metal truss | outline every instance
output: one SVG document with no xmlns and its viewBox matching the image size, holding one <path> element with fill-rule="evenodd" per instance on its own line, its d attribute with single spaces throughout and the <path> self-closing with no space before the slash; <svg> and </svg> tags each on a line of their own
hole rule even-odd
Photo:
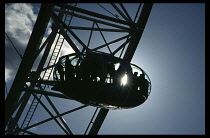
<svg viewBox="0 0 210 138">
<path fill-rule="evenodd" d="M 22 134 L 37 135 L 29 129 L 54 120 L 64 133 L 62 134 L 71 135 L 75 133 L 69 128 L 72 124 L 65 121 L 64 116 L 83 109 L 89 106 L 87 105 L 81 105 L 75 108 L 71 108 L 64 112 L 60 113 L 51 97 L 62 100 L 67 99 L 71 102 L 74 102 L 63 94 L 58 92 L 52 91 L 47 87 L 55 85 L 52 80 L 53 68 L 57 61 L 61 53 L 62 47 L 65 43 L 76 53 L 90 51 L 96 51 L 113 55 L 120 57 L 130 62 L 139 43 L 153 5 L 152 3 L 140 4 L 142 3 L 137 4 L 135 11 L 132 15 L 127 10 L 125 4 L 120 3 L 120 4 L 109 3 L 101 4 L 93 3 L 94 9 L 85 8 L 82 3 L 76 4 L 78 3 L 57 4 L 42 4 L 35 24 L 24 54 L 13 83 L 5 101 L 5 134 L 10 135 Z M 109 110 L 105 109 L 100 109 L 96 107 L 92 117 L 85 130 L 82 134 L 94 135 L 98 133 Z M 38 106 L 41 106 L 51 117 L 32 124 L 31 123 Z M 47 25 L 51 22 L 52 31 L 47 37 L 46 35 Z M 35 71 L 32 71 L 35 61 L 39 62 Z M 43 37 L 46 36 L 47 38 L 43 43 Z M 30 106 L 26 104 L 30 101 L 31 102 Z"/>
</svg>

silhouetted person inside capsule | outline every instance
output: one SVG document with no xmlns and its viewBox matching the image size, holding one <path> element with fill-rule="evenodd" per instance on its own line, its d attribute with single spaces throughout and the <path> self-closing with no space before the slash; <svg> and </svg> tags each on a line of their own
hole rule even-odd
<svg viewBox="0 0 210 138">
<path fill-rule="evenodd" d="M 93 79 L 92 81 L 93 77 L 95 77 L 94 73 L 96 69 L 95 68 L 96 65 L 93 63 L 94 55 L 93 55 L 89 54 L 91 55 L 86 55 L 86 56 L 82 61 L 80 66 L 81 68 L 82 74 L 82 78 L 84 82 L 89 83 L 93 81 Z"/>
<path fill-rule="evenodd" d="M 64 72 L 63 67 L 59 62 L 56 66 L 56 70 L 57 68 L 59 75 L 60 73 L 60 80 L 63 81 L 64 81 Z"/>
<path fill-rule="evenodd" d="M 107 63 L 108 71 L 109 76 L 110 74 L 110 83 L 113 83 L 113 80 L 115 76 L 115 69 L 113 63 Z M 112 80 L 112 81 L 111 82 L 111 80 Z"/>
<path fill-rule="evenodd" d="M 146 99 L 148 96 L 148 91 L 149 83 L 147 79 L 145 78 L 145 74 L 141 74 L 137 79 L 138 80 L 137 84 L 138 82 L 140 86 L 140 93 L 145 96 Z"/>
<path fill-rule="evenodd" d="M 137 90 L 138 90 L 139 85 L 140 87 L 138 80 L 138 75 L 137 77 L 138 73 L 139 72 L 134 72 L 133 76 L 134 74 L 134 89 Z"/>
<path fill-rule="evenodd" d="M 74 79 L 75 75 L 74 77 L 74 68 L 69 59 L 69 57 L 66 57 L 65 66 L 65 77 L 66 81 L 70 81 Z"/>
</svg>

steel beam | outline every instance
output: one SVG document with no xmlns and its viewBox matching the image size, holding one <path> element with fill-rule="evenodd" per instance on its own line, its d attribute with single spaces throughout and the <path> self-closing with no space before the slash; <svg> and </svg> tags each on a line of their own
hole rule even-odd
<svg viewBox="0 0 210 138">
<path fill-rule="evenodd" d="M 59 116 L 59 118 L 64 126 L 62 127 L 65 127 L 66 131 L 71 135 L 73 135 L 72 131 L 70 129 L 66 123 L 66 122 L 62 116 Z M 60 115 L 59 111 L 57 110 L 53 103 L 48 96 L 45 95 L 45 97 L 53 109 L 57 115 Z"/>
<path fill-rule="evenodd" d="M 10 91 L 5 101 L 5 128 L 7 124 L 13 113 L 14 113 L 13 106 L 17 103 L 20 96 L 26 80 L 27 78 L 27 76 L 31 69 L 33 65 L 34 61 L 33 62 L 35 55 L 36 51 L 38 50 L 45 32 L 46 30 L 46 28 L 50 18 L 49 9 L 52 6 L 49 4 L 42 4 L 40 9 L 39 14 L 36 21 L 31 35 L 27 46 L 23 57 L 19 67 L 13 83 L 11 87 Z"/>
<path fill-rule="evenodd" d="M 7 135 L 10 134 L 8 135 L 13 134 L 15 134 L 17 130 L 14 130 L 18 128 L 15 128 L 20 117 L 21 116 L 26 104 L 27 104 L 29 97 L 30 99 L 30 94 L 26 92 L 25 92 L 21 99 L 19 101 L 20 104 L 19 104 L 15 107 L 14 107 L 15 109 L 14 110 L 20 105 L 20 106 L 15 116 L 12 120 L 12 122 L 10 121 L 12 123 L 9 123 L 9 128 L 6 130 L 8 130 Z"/>
<path fill-rule="evenodd" d="M 71 12 L 64 11 L 56 8 L 54 8 L 55 11 L 62 12 L 66 14 L 68 14 L 79 18 L 91 21 L 96 22 L 110 26 L 118 28 L 125 30 L 128 30 L 129 32 L 129 28 L 127 27 L 126 27 L 112 23 L 100 20 L 86 16 L 85 16 Z"/>
<path fill-rule="evenodd" d="M 47 107 L 48 106 L 44 106 L 46 105 L 33 93 L 32 94 L 39 102 L 42 106 L 54 120 L 66 134 L 69 135 L 69 133 L 65 128 L 58 120 L 56 117 L 55 119 L 55 117 Z M 58 116 L 60 116 L 59 114 Z"/>
<path fill-rule="evenodd" d="M 53 92 L 45 91 L 38 90 L 34 89 L 28 89 L 30 88 L 26 89 L 23 89 L 26 91 L 30 93 L 41 94 L 48 96 L 50 96 L 60 98 L 72 100 L 73 99 L 71 99 L 66 96 L 65 95 Z"/>
<path fill-rule="evenodd" d="M 128 42 L 129 44 L 130 39 L 128 38 L 124 43 L 115 50 L 112 54 L 114 55 L 120 50 L 125 47 Z"/>
<path fill-rule="evenodd" d="M 131 34 L 131 42 L 129 44 L 128 49 L 127 49 L 125 54 L 123 58 L 128 61 L 132 61 L 131 60 L 134 54 L 135 50 L 136 49 L 142 34 L 147 21 L 153 4 L 144 4 L 144 6 L 141 13 L 140 17 L 137 23 L 137 27 L 138 27 L 143 31 L 137 32 L 135 30 L 135 32 Z M 98 133 L 103 122 L 109 110 L 107 109 L 105 109 L 101 108 L 99 112 L 95 121 L 89 133 L 89 135 L 94 135 L 98 134 Z M 136 28 L 134 29 L 138 29 L 138 30 L 140 29 Z"/>
<path fill-rule="evenodd" d="M 129 33 L 128 35 L 122 37 L 107 43 L 109 45 L 110 45 L 117 42 L 127 38 L 129 37 Z M 95 51 L 106 46 L 106 44 L 104 44 L 102 45 L 92 49 L 91 50 Z"/>
<path fill-rule="evenodd" d="M 140 3 L 137 10 L 134 20 L 135 23 L 136 20 L 141 7 L 142 3 Z"/>
<path fill-rule="evenodd" d="M 93 120 L 95 116 L 97 111 L 99 108 L 100 107 L 97 107 L 90 121 L 86 130 L 84 134 L 86 135 L 87 132 L 91 124 L 92 122 L 93 124 Z"/>
<path fill-rule="evenodd" d="M 128 33 L 128 31 L 120 29 L 113 29 L 103 28 L 97 29 L 99 28 L 84 27 L 74 26 L 70 26 L 67 28 L 72 29 L 85 30 L 89 30 L 98 31 L 102 31 L 113 32 L 117 32 Z"/>
<path fill-rule="evenodd" d="M 99 27 L 98 23 L 96 23 L 96 25 L 100 31 L 100 33 L 108 49 L 111 54 L 112 54 L 112 52 L 108 44 L 107 43 L 107 42 L 102 32 Z"/>
<path fill-rule="evenodd" d="M 88 15 L 95 17 L 100 18 L 104 20 L 112 21 L 113 22 L 126 25 L 129 25 L 129 22 L 119 19 L 118 19 L 111 17 L 101 14 L 87 10 L 76 7 L 70 6 L 71 5 L 58 4 L 54 4 L 57 6 L 64 7 L 71 10 L 82 13 Z"/>
<path fill-rule="evenodd" d="M 51 48 L 54 40 L 58 31 L 58 28 L 52 24 L 53 28 L 52 26 L 52 31 L 51 36 L 45 50 L 43 54 L 40 62 L 36 72 L 37 72 L 38 75 L 40 75 L 43 68 L 45 64 Z"/>
<path fill-rule="evenodd" d="M 153 5 L 153 3 L 148 3 L 144 4 L 138 21 L 137 22 L 137 26 L 133 28 L 133 31 L 131 31 L 131 39 L 125 54 L 123 58 L 124 59 L 130 62 L 131 62 L 133 56 L 138 45 L 142 35 L 148 19 Z"/>
<path fill-rule="evenodd" d="M 78 36 L 77 38 L 77 36 L 73 31 L 69 29 L 67 25 L 60 19 L 58 17 L 54 12 L 50 13 L 52 14 L 52 18 L 54 19 L 55 23 L 57 23 L 58 26 L 63 29 L 67 29 L 67 31 L 81 44 L 84 48 L 88 48 L 87 47 L 82 41 Z M 71 41 L 70 45 L 71 43 L 73 47 L 74 46 L 73 48 L 72 46 L 73 50 L 75 46 L 77 48 L 76 46 L 70 38 L 69 41 L 70 43 Z M 63 31 L 62 33 L 64 33 Z"/>
<path fill-rule="evenodd" d="M 78 48 L 71 39 L 68 34 L 64 31 L 62 27 L 60 28 L 60 32 L 65 39 L 69 44 L 71 47 L 75 52 L 75 53 L 79 53 L 80 51 Z"/>
<path fill-rule="evenodd" d="M 131 25 L 135 23 L 131 22 L 133 21 L 131 20 L 125 16 L 117 6 L 113 3 L 111 3 L 111 4 L 120 15 Z M 126 11 L 125 8 L 124 10 Z"/>
<path fill-rule="evenodd" d="M 29 73 L 37 56 L 36 52 L 40 50 L 39 48 L 48 23 L 51 15 L 56 20 L 58 24 L 64 27 L 62 30 L 67 29 L 71 34 L 84 48 L 87 47 L 67 26 L 53 11 L 52 13 L 52 8 L 51 4 L 42 4 L 40 10 L 37 20 L 35 24 L 30 38 L 23 57 L 22 61 L 20 65 L 13 83 L 5 102 L 5 128 L 9 120 L 15 111 L 13 106 L 18 103 L 19 98 L 24 87 L 23 87 L 26 82 L 28 73 Z M 123 58 L 128 61 L 131 61 L 141 37 L 147 21 L 152 8 L 153 4 L 144 4 L 140 17 L 135 26 L 131 30 L 128 28 L 114 24 L 84 16 L 70 12 L 66 12 L 62 10 L 58 9 L 53 9 L 59 11 L 59 15 L 61 12 L 68 14 L 84 19 L 112 26 L 126 30 L 130 31 L 131 39 L 125 54 Z M 66 5 L 56 4 L 64 8 L 74 9 L 76 11 L 107 20 L 116 22 L 120 22 L 122 24 L 131 25 L 128 18 L 125 16 L 124 17 L 127 21 L 127 22 L 117 19 L 113 18 L 96 13 L 88 11 L 78 8 Z M 89 130 L 89 135 L 97 135 L 102 125 L 109 110 L 101 108 L 96 118 L 90 131 Z M 49 110 L 45 106 L 36 96 L 34 93 L 32 93 L 42 105 L 51 116 L 51 118 L 45 120 L 24 129 L 23 131 L 37 125 L 48 121 L 54 119 L 66 133 L 66 134 L 70 133 L 66 129 L 62 127 L 56 118 L 79 109 L 88 106 L 85 105 L 67 112 L 53 116 Z M 47 59 L 43 59 L 38 69 L 39 74 L 43 68 L 44 62 Z M 118 8 L 114 8 L 118 11 L 119 13 Z M 121 11 L 119 12 L 123 15 L 124 15 Z"/>
<path fill-rule="evenodd" d="M 89 34 L 89 39 L 87 45 L 87 47 L 89 47 L 90 41 L 91 40 L 94 27 L 95 23 L 93 22 L 91 29 L 90 36 Z M 82 52 L 84 52 L 84 48 L 83 47 Z"/>
<path fill-rule="evenodd" d="M 100 109 L 100 110 L 97 116 L 95 121 L 94 122 L 92 127 L 91 130 L 90 130 L 88 135 L 97 135 L 102 125 L 109 110 L 110 109 L 102 109 L 104 108 Z"/>
<path fill-rule="evenodd" d="M 81 106 L 76 108 L 63 113 L 62 113 L 59 115 L 54 116 L 44 120 L 32 125 L 25 128 L 22 130 L 26 130 L 34 127 L 49 121 L 57 118 L 60 116 L 63 116 L 70 113 L 81 109 L 88 106 L 89 105 L 83 105 Z"/>
<path fill-rule="evenodd" d="M 44 48 L 45 46 L 46 48 L 46 46 L 49 41 L 49 40 L 52 36 L 52 32 L 51 32 L 47 39 L 45 41 L 42 45 L 42 47 L 41 45 L 39 49 L 36 53 L 35 59 L 36 58 L 37 58 L 41 52 Z"/>
<path fill-rule="evenodd" d="M 133 22 L 130 16 L 125 8 L 122 3 L 119 3 L 119 4 L 123 10 L 130 21 Z"/>
<path fill-rule="evenodd" d="M 54 28 L 53 27 L 52 32 L 48 37 L 46 42 L 45 40 L 45 44 L 41 46 L 43 46 L 47 44 L 46 48 L 43 55 L 38 67 L 37 70 L 38 76 L 41 72 L 41 68 L 42 69 L 45 63 L 51 47 L 54 39 L 55 39 L 55 37 L 57 33 L 58 29 Z M 25 98 L 24 98 L 22 103 L 21 104 L 20 108 L 19 108 L 17 113 L 14 119 L 14 124 L 18 124 L 17 123 L 26 105 L 28 100 L 29 100 L 31 94 L 26 91 L 24 95 L 28 95 L 24 97 L 27 97 Z M 37 51 L 36 52 L 33 60 L 35 60 L 40 52 L 39 51 L 41 50 Z M 32 90 L 35 86 L 34 84 L 33 86 L 31 85 L 30 87 Z M 16 109 L 15 107 L 14 110 Z"/>
</svg>

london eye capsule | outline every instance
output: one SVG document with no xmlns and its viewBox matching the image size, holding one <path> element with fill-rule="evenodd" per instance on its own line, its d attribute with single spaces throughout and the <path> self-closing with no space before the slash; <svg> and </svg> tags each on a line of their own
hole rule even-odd
<svg viewBox="0 0 210 138">
<path fill-rule="evenodd" d="M 140 105 L 145 102 L 149 95 L 151 90 L 151 82 L 147 74 L 141 68 L 122 59 L 108 54 L 91 52 L 93 53 L 76 53 L 67 55 L 60 58 L 56 65 L 54 69 L 53 78 L 58 83 L 51 89 L 53 90 L 60 91 L 71 99 L 75 100 L 81 103 L 108 109 L 123 109 L 132 108 Z"/>
</svg>

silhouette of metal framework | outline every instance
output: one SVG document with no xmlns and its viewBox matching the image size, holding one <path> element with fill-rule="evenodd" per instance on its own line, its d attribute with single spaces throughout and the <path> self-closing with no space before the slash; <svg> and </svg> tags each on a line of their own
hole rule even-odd
<svg viewBox="0 0 210 138">
<path fill-rule="evenodd" d="M 102 4 L 92 3 L 96 8 L 85 6 L 84 8 L 83 3 L 65 3 L 60 4 L 42 4 L 36 21 L 21 62 L 10 90 L 5 101 L 5 134 L 20 135 L 30 134 L 34 135 L 37 134 L 30 129 L 42 124 L 47 123 L 52 120 L 63 130 L 64 134 L 69 135 L 75 134 L 70 128 L 72 124 L 65 121 L 63 116 L 81 110 L 89 105 L 81 105 L 75 108 L 71 108 L 71 104 L 67 106 L 71 109 L 61 113 L 52 99 L 65 100 L 69 98 L 61 93 L 50 90 L 47 81 L 52 79 L 53 66 L 55 65 L 59 58 L 63 45 L 69 45 L 69 48 L 76 53 L 88 51 L 99 51 L 117 56 L 131 62 L 142 35 L 153 5 L 152 3 L 136 3 L 137 7 L 134 13 L 130 13 L 126 8 L 125 4 L 104 3 Z M 109 110 L 97 107 L 93 107 L 95 110 L 84 132 L 80 134 L 85 134 L 94 135 L 98 133 Z M 50 117 L 39 122 L 32 123 L 36 111 L 40 105 L 50 116 Z M 47 27 L 51 22 L 51 33 L 47 35 L 46 31 Z M 31 70 L 34 65 L 36 69 L 36 71 Z M 44 83 L 39 83 L 41 79 Z M 70 98 L 68 102 L 73 102 Z M 43 40 L 44 35 L 47 39 Z"/>
</svg>

